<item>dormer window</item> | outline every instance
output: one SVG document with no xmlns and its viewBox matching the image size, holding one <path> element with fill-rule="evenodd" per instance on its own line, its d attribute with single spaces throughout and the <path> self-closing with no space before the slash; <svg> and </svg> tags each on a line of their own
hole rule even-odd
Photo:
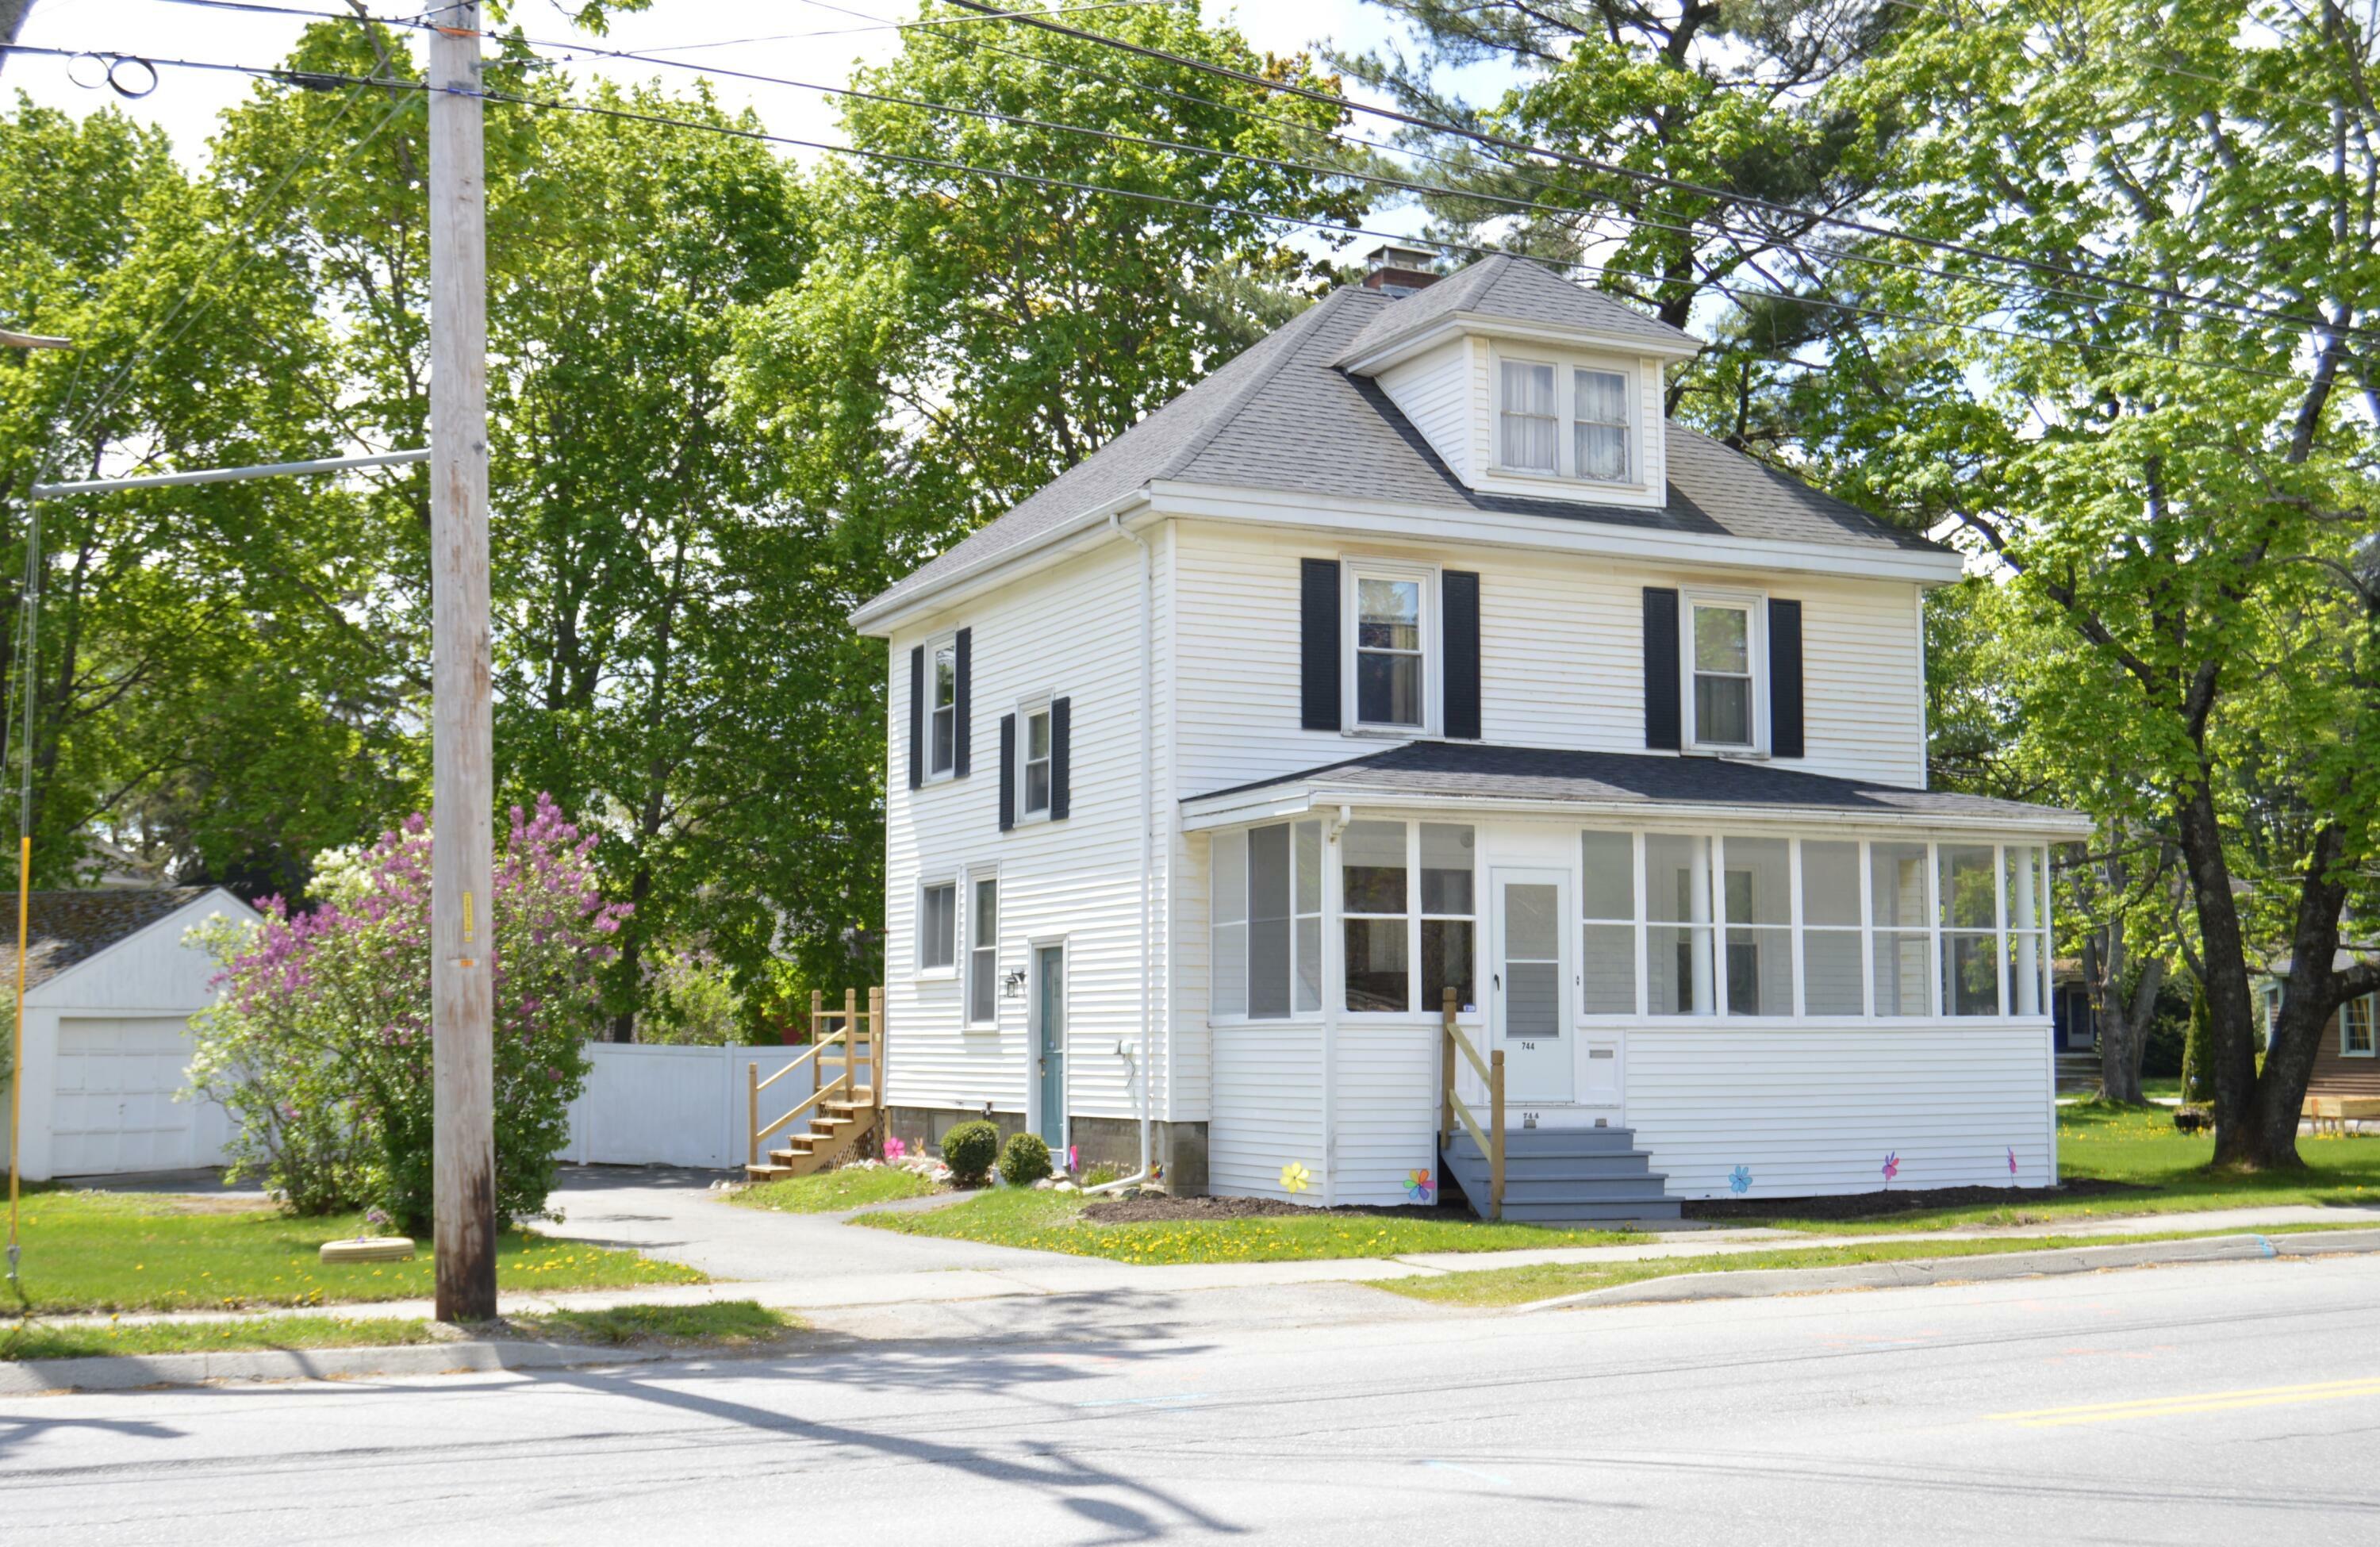
<svg viewBox="0 0 2380 1547">
<path fill-rule="evenodd" d="M 1621 485 L 1633 484 L 1637 476 L 1636 431 L 1631 408 L 1633 379 L 1629 370 L 1516 358 L 1499 352 L 1496 464 L 1497 471 Z"/>
<path fill-rule="evenodd" d="M 1576 476 L 1592 481 L 1623 482 L 1631 481 L 1631 423 L 1628 410 L 1629 379 L 1622 372 L 1580 368 L 1573 371 L 1574 407 L 1573 450 Z"/>
</svg>

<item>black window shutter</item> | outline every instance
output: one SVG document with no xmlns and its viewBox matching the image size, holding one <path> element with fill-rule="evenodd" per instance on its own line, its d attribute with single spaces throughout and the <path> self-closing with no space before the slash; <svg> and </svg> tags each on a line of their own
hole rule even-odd
<svg viewBox="0 0 2380 1547">
<path fill-rule="evenodd" d="M 1682 749 L 1682 690 L 1680 648 L 1680 594 L 1675 589 L 1648 588 L 1643 590 L 1645 724 L 1645 745 L 1652 749 Z"/>
<path fill-rule="evenodd" d="M 1771 598 L 1768 606 L 1768 637 L 1770 750 L 1773 757 L 1799 759 L 1804 756 L 1804 714 L 1802 609 L 1800 601 Z"/>
<path fill-rule="evenodd" d="M 1448 738 L 1480 739 L 1481 733 L 1479 616 L 1479 576 L 1472 572 L 1445 571 L 1442 575 L 1442 606 L 1443 734 Z"/>
<path fill-rule="evenodd" d="M 1016 810 L 1016 716 L 1012 713 L 1002 716 L 1000 723 L 1001 763 L 999 777 L 998 828 L 1003 833 L 1014 827 Z"/>
<path fill-rule="evenodd" d="M 1336 731 L 1342 729 L 1340 597 L 1340 566 L 1336 560 L 1309 558 L 1301 560 L 1301 725 L 1305 729 Z"/>
<path fill-rule="evenodd" d="M 970 773 L 971 630 L 963 628 L 956 632 L 954 646 L 955 673 L 953 777 L 964 778 Z"/>
<path fill-rule="evenodd" d="M 1070 749 L 1071 703 L 1068 698 L 1057 698 L 1050 703 L 1050 816 L 1053 821 L 1066 819 L 1070 811 Z"/>
<path fill-rule="evenodd" d="M 924 773 L 924 743 L 926 674 L 925 665 L 925 650 L 922 645 L 913 648 L 910 660 L 909 717 L 908 722 L 908 785 L 913 789 L 922 786 Z"/>
</svg>

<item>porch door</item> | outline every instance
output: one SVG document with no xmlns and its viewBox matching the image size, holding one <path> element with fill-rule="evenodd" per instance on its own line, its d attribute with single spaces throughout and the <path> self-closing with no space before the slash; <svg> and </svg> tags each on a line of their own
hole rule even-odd
<svg viewBox="0 0 2380 1547">
<path fill-rule="evenodd" d="M 1491 1008 L 1494 1045 L 1504 1050 L 1507 1104 L 1568 1102 L 1573 1099 L 1575 1074 L 1570 1029 L 1572 1018 L 1563 871 L 1498 869 L 1493 873 L 1495 956 L 1491 970 Z"/>
<path fill-rule="evenodd" d="M 1064 1143 L 1064 951 L 1062 946 L 1041 946 L 1035 949 L 1036 1012 L 1034 1018 L 1038 1027 L 1038 1134 L 1056 1154 L 1062 1154 Z"/>
</svg>

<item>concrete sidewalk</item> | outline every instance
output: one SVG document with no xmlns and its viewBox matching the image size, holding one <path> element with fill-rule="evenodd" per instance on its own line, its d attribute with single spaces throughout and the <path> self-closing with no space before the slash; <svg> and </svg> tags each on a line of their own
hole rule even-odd
<svg viewBox="0 0 2380 1547">
<path fill-rule="evenodd" d="M 710 1190 L 707 1173 L 638 1171 L 573 1176 L 565 1185 L 565 1221 L 552 1233 L 601 1245 L 632 1248 L 711 1273 L 714 1283 L 549 1294 L 506 1293 L 500 1300 L 504 1315 L 636 1304 L 690 1304 L 745 1299 L 801 1314 L 817 1325 L 857 1331 L 880 1325 L 865 1311 L 982 1301 L 1123 1298 L 1141 1304 L 1208 1290 L 1276 1290 L 1297 1285 L 1354 1285 L 1508 1267 L 1632 1262 L 1778 1249 L 1853 1246 L 1886 1240 L 1955 1243 L 1980 1239 L 2259 1231 L 2310 1226 L 2380 1226 L 2380 1210 L 2289 1205 L 1901 1234 L 1814 1234 L 1762 1229 L 1654 1232 L 1626 1245 L 1291 1261 L 1148 1265 L 911 1236 L 847 1224 L 848 1214 L 801 1215 L 735 1207 Z M 333 1314 L 353 1319 L 426 1318 L 433 1312 L 428 1299 L 309 1308 L 126 1315 L 119 1322 L 212 1322 L 280 1314 Z M 58 1318 L 55 1324 L 106 1323 L 108 1317 Z"/>
</svg>

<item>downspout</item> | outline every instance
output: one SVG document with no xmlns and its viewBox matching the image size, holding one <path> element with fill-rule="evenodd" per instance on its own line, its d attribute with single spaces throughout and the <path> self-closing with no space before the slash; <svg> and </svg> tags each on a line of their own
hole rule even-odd
<svg viewBox="0 0 2380 1547">
<path fill-rule="evenodd" d="M 1136 1185 L 1150 1177 L 1153 1157 L 1150 1078 L 1154 1011 L 1153 990 L 1154 747 L 1154 639 L 1153 551 L 1146 541 L 1124 526 L 1120 511 L 1109 514 L 1111 530 L 1135 542 L 1141 551 L 1140 603 L 1141 642 L 1141 785 L 1139 820 L 1141 841 L 1140 908 L 1140 1039 L 1133 1062 L 1139 1100 L 1139 1168 L 1133 1175 L 1085 1191 L 1101 1194 Z"/>
</svg>

